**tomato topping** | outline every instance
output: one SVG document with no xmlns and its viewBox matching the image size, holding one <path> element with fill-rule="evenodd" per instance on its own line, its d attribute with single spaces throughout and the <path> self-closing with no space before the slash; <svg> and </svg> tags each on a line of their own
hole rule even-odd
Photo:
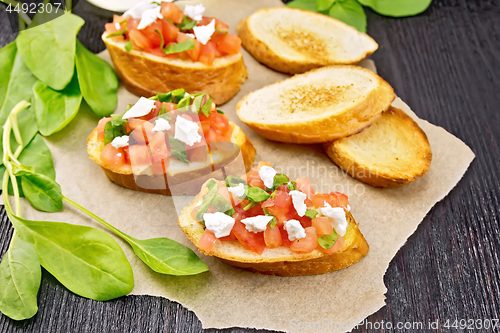
<svg viewBox="0 0 500 333">
<path fill-rule="evenodd" d="M 152 161 L 148 147 L 145 145 L 137 144 L 139 145 L 133 145 L 129 146 L 129 150 L 130 160 L 132 166 L 142 168 L 148 166 L 152 164 Z"/>
<path fill-rule="evenodd" d="M 219 51 L 225 54 L 235 54 L 239 52 L 241 48 L 241 39 L 237 36 L 230 33 L 226 33 L 224 37 L 217 43 L 217 47 Z"/>
<path fill-rule="evenodd" d="M 194 40 L 195 48 L 187 51 L 185 51 L 185 52 L 192 61 L 197 61 L 199 57 L 202 43 L 200 43 L 196 40 Z M 179 33 L 177 37 L 177 43 L 181 43 L 192 38 L 183 33 Z"/>
<path fill-rule="evenodd" d="M 308 199 L 312 201 L 312 199 L 313 201 L 315 196 L 315 192 L 313 187 L 309 179 L 304 177 L 300 177 L 295 180 L 297 190 L 298 190 L 306 194 Z"/>
<path fill-rule="evenodd" d="M 100 157 L 101 161 L 105 164 L 116 168 L 120 168 L 126 164 L 125 155 L 123 148 L 118 148 L 118 149 L 114 147 L 109 143 L 103 147 Z"/>
<path fill-rule="evenodd" d="M 171 42 L 176 42 L 178 37 L 179 29 L 173 24 L 162 18 L 161 22 L 162 30 L 161 30 L 165 41 L 165 45 L 166 45 Z"/>
<path fill-rule="evenodd" d="M 328 234 L 332 234 L 333 232 L 333 227 L 331 222 L 328 217 L 317 217 L 313 219 L 312 220 L 312 225 L 316 230 L 318 238 Z"/>
<path fill-rule="evenodd" d="M 349 206 L 348 196 L 340 192 L 332 192 L 331 195 L 336 197 L 338 206 L 347 208 L 348 204 Z"/>
<path fill-rule="evenodd" d="M 152 139 L 149 143 L 149 147 L 151 152 L 152 158 L 154 162 L 157 162 L 162 160 L 168 158 L 169 154 L 169 151 L 166 143 L 165 134 L 162 132 L 158 132 L 153 135 Z"/>
<path fill-rule="evenodd" d="M 214 234 L 214 233 L 207 229 L 206 228 L 203 234 L 198 243 L 198 245 L 199 249 L 207 253 L 209 253 L 212 249 L 217 241 L 217 239 Z"/>
<path fill-rule="evenodd" d="M 111 34 L 125 29 L 125 24 L 121 25 L 117 22 L 115 23 L 106 23 L 105 25 L 105 29 L 108 34 Z M 114 37 L 111 37 L 112 40 L 117 41 L 123 41 L 124 39 L 124 35 L 118 35 Z M 115 24 L 118 23 L 118 26 Z"/>
<path fill-rule="evenodd" d="M 207 65 L 212 65 L 213 62 L 215 58 L 221 55 L 217 48 L 216 44 L 212 41 L 208 41 L 205 45 L 201 45 L 201 49 L 199 59 L 199 61 Z"/>
<path fill-rule="evenodd" d="M 152 49 L 153 47 L 152 42 L 144 35 L 139 30 L 135 29 L 129 29 L 129 33 L 130 39 L 131 40 L 134 47 L 145 50 L 148 49 Z"/>
<path fill-rule="evenodd" d="M 266 246 L 271 249 L 280 247 L 282 244 L 282 238 L 281 233 L 279 227 L 275 226 L 272 230 L 268 225 L 265 231 L 264 232 L 264 238 Z"/>
<path fill-rule="evenodd" d="M 333 207 L 347 207 L 349 203 L 348 201 L 348 197 L 344 194 L 339 192 L 332 192 L 329 194 L 325 193 L 321 194 L 316 194 L 315 199 L 314 197 L 313 203 L 315 207 L 324 207 L 326 202 L 332 206 Z"/>
<path fill-rule="evenodd" d="M 184 17 L 184 13 L 172 2 L 161 2 L 161 8 L 160 12 L 163 17 L 172 21 L 176 24 L 178 24 L 182 23 Z"/>
<path fill-rule="evenodd" d="M 232 230 L 230 234 L 230 235 L 223 237 L 219 238 L 219 240 L 224 241 L 233 241 L 237 240 L 236 236 L 234 234 Z"/>
<path fill-rule="evenodd" d="M 250 186 L 254 187 L 258 187 L 263 189 L 265 190 L 266 188 L 264 184 L 264 183 L 260 177 L 258 170 L 257 170 L 254 168 L 249 171 L 246 176 L 247 176 L 247 182 Z"/>
<path fill-rule="evenodd" d="M 233 229 L 234 234 L 240 243 L 244 246 L 250 250 L 259 254 L 262 254 L 266 246 L 264 239 L 263 232 L 255 233 L 251 232 L 246 229 L 244 224 L 239 220 L 237 220 L 234 225 L 232 231 Z"/>
<path fill-rule="evenodd" d="M 131 135 L 135 142 L 139 144 L 145 144 L 149 143 L 149 140 L 153 138 L 154 134 L 152 130 L 154 126 L 151 122 L 140 119 L 129 119 L 129 125 L 132 130 Z"/>
<path fill-rule="evenodd" d="M 187 147 L 188 160 L 191 162 L 205 162 L 209 156 L 209 152 L 207 144 L 206 144 L 203 139 L 200 143 L 196 143 L 192 146 L 191 147 Z"/>
<path fill-rule="evenodd" d="M 109 117 L 105 117 L 101 119 L 100 119 L 98 123 L 97 130 L 98 140 L 104 142 L 104 129 L 107 122 L 111 121 L 111 118 Z"/>
<path fill-rule="evenodd" d="M 138 26 L 141 20 L 140 19 L 136 19 L 131 18 L 127 19 L 127 24 L 129 31 L 132 29 L 137 29 Z"/>
<path fill-rule="evenodd" d="M 339 251 L 344 248 L 345 240 L 342 236 L 338 236 L 338 238 L 334 246 L 327 250 L 326 250 L 322 247 L 318 245 L 317 249 L 318 248 L 321 251 L 326 254 L 331 254 Z"/>
<path fill-rule="evenodd" d="M 314 227 L 307 227 L 309 228 L 305 228 L 306 237 L 301 239 L 298 239 L 294 240 L 290 246 L 290 249 L 294 251 L 294 252 L 303 253 L 309 253 L 313 251 L 317 246 L 318 245 L 317 238 L 318 238 Z"/>
<path fill-rule="evenodd" d="M 160 47 L 161 43 L 161 36 L 155 31 L 158 31 L 163 34 L 162 24 L 160 20 L 157 20 L 148 26 L 143 29 L 139 30 L 151 43 L 153 49 L 154 48 Z"/>
</svg>

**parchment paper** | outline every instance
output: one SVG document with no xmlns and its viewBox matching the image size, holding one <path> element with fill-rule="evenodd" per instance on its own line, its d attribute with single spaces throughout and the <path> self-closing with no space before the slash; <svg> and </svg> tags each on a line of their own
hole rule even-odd
<svg viewBox="0 0 500 333">
<path fill-rule="evenodd" d="M 461 141 L 441 128 L 420 119 L 398 98 L 393 104 L 411 115 L 427 134 L 433 151 L 433 159 L 429 172 L 413 183 L 394 189 L 377 189 L 364 184 L 346 175 L 331 162 L 318 145 L 303 146 L 271 142 L 257 135 L 239 121 L 235 113 L 236 102 L 249 92 L 286 77 L 261 65 L 243 50 L 250 76 L 237 96 L 220 108 L 242 128 L 257 149 L 256 161 L 263 160 L 271 162 L 280 172 L 285 172 L 291 177 L 308 176 L 319 192 L 338 190 L 348 194 L 353 214 L 370 246 L 369 254 L 359 262 L 346 269 L 324 275 L 285 278 L 253 274 L 230 266 L 214 258 L 200 255 L 210 268 L 209 272 L 190 277 L 173 277 L 154 273 L 136 257 L 126 243 L 116 238 L 124 250 L 134 269 L 135 286 L 131 294 L 143 294 L 160 296 L 177 301 L 195 312 L 206 328 L 245 327 L 292 331 L 316 322 L 320 330 L 335 332 L 349 331 L 357 323 L 384 306 L 386 288 L 383 282 L 383 277 L 390 261 L 435 203 L 444 198 L 461 178 L 474 157 L 473 152 Z M 63 193 L 125 232 L 138 238 L 168 237 L 195 249 L 178 227 L 172 198 L 129 190 L 110 183 L 98 165 L 88 158 L 86 151 L 86 137 L 99 120 L 84 106 L 76 119 L 62 132 L 51 136 L 46 140 L 52 152 L 57 174 L 57 180 L 62 187 Z M 215 1 L 204 1 L 208 15 L 215 15 L 230 25 L 233 33 L 237 22 L 259 8 L 283 4 L 279 1 Z M 23 213 L 26 218 L 67 222 L 100 228 L 98 224 L 66 204 L 62 212 L 50 214 L 36 211 L 23 200 Z M 138 99 L 120 87 L 117 112 L 123 112 L 126 105 Z M 374 69 L 372 61 L 364 61 L 363 65 Z M 107 51 L 100 55 L 109 62 Z"/>
</svg>

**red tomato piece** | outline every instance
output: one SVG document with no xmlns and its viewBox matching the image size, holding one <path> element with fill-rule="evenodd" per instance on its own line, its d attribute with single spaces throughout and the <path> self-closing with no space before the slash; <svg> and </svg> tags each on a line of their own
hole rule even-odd
<svg viewBox="0 0 500 333">
<path fill-rule="evenodd" d="M 132 129 L 131 135 L 137 144 L 147 144 L 153 138 L 154 134 L 153 129 L 154 125 L 148 121 L 145 121 L 141 119 L 129 119 L 129 125 Z M 138 122 L 143 122 L 139 124 Z"/>
<path fill-rule="evenodd" d="M 275 226 L 272 230 L 268 225 L 265 231 L 264 232 L 264 239 L 267 246 L 267 247 L 271 249 L 280 247 L 282 244 L 282 238 L 281 233 L 279 227 Z"/>
<path fill-rule="evenodd" d="M 213 62 L 216 57 L 221 55 L 220 54 L 217 49 L 217 47 L 215 43 L 211 41 L 207 41 L 206 45 L 201 45 L 200 53 L 199 57 L 199 61 L 205 64 L 210 66 Z"/>
<path fill-rule="evenodd" d="M 230 235 L 223 237 L 219 238 L 220 241 L 233 241 L 237 240 L 236 236 L 234 234 L 232 230 L 230 234 Z"/>
<path fill-rule="evenodd" d="M 217 238 L 215 236 L 210 230 L 206 229 L 205 230 L 203 234 L 198 243 L 198 248 L 202 251 L 209 253 L 217 242 Z"/>
<path fill-rule="evenodd" d="M 101 161 L 105 164 L 111 166 L 115 168 L 120 168 L 126 164 L 125 155 L 123 148 L 118 148 L 118 149 L 114 147 L 109 143 L 103 147 L 100 157 Z"/>
<path fill-rule="evenodd" d="M 326 250 L 322 247 L 318 245 L 318 249 L 324 253 L 327 254 L 331 254 L 339 251 L 344 248 L 345 240 L 342 236 L 338 236 L 338 238 L 334 246 L 327 250 Z"/>
<path fill-rule="evenodd" d="M 327 217 L 317 217 L 312 219 L 312 225 L 316 230 L 318 238 L 319 237 L 333 233 L 333 227 L 331 222 L 329 218 Z"/>
<path fill-rule="evenodd" d="M 107 122 L 111 121 L 111 118 L 109 117 L 105 117 L 101 119 L 100 119 L 98 123 L 97 130 L 98 140 L 104 142 L 104 129 Z"/>
<path fill-rule="evenodd" d="M 153 136 L 151 141 L 149 142 L 149 146 L 151 153 L 153 161 L 156 162 L 160 161 L 169 157 L 169 150 L 166 143 L 165 134 L 162 132 L 156 132 Z"/>
<path fill-rule="evenodd" d="M 121 25 L 118 22 L 118 26 L 116 25 L 117 23 L 106 23 L 105 25 L 105 29 L 108 34 L 111 34 L 124 29 L 125 27 Z M 122 35 L 118 35 L 114 37 L 111 37 L 112 40 L 117 41 L 123 41 L 125 37 L 123 34 Z"/>
<path fill-rule="evenodd" d="M 161 20 L 162 29 L 162 33 L 165 41 L 165 45 L 166 45 L 171 42 L 176 42 L 178 37 L 179 29 L 173 24 L 164 19 Z"/>
<path fill-rule="evenodd" d="M 200 43 L 196 40 L 194 40 L 194 45 L 195 45 L 194 49 L 189 50 L 185 52 L 192 61 L 197 61 L 199 57 L 202 43 Z M 192 38 L 183 33 L 179 33 L 177 37 L 177 42 L 179 43 L 183 42 Z"/>
<path fill-rule="evenodd" d="M 151 41 L 137 29 L 131 29 L 129 30 L 129 34 L 130 40 L 131 40 L 134 47 L 144 50 L 153 48 Z"/>
<path fill-rule="evenodd" d="M 278 227 L 278 226 L 279 225 L 275 226 L 279 228 L 282 239 L 282 246 L 289 247 L 292 243 L 293 242 L 289 240 L 287 231 L 285 230 L 283 226 Z"/>
<path fill-rule="evenodd" d="M 259 175 L 258 170 L 254 169 L 251 169 L 247 174 L 247 181 L 250 186 L 257 187 L 261 188 L 265 190 L 266 188 L 263 181 L 262 180 Z"/>
<path fill-rule="evenodd" d="M 297 190 L 298 190 L 306 194 L 308 199 L 312 201 L 312 199 L 313 201 L 315 196 L 315 192 L 313 187 L 309 179 L 304 177 L 300 177 L 295 180 Z"/>
<path fill-rule="evenodd" d="M 298 239 L 294 240 L 290 246 L 290 249 L 294 251 L 294 252 L 303 253 L 309 253 L 313 251 L 317 246 L 318 245 L 317 240 L 317 236 L 316 231 L 314 227 L 307 227 L 309 228 L 305 228 L 306 237 L 301 239 Z"/>
<path fill-rule="evenodd" d="M 226 33 L 224 37 L 217 43 L 217 47 L 220 52 L 224 54 L 236 54 L 240 51 L 241 47 L 241 39 L 237 36 L 230 33 Z"/>
<path fill-rule="evenodd" d="M 146 38 L 148 38 L 152 46 L 152 49 L 160 47 L 161 43 L 161 36 L 155 31 L 158 31 L 163 34 L 162 24 L 160 20 L 158 20 L 143 29 L 139 30 Z"/>
<path fill-rule="evenodd" d="M 262 254 L 266 246 L 264 239 L 263 232 L 255 233 L 251 232 L 246 229 L 244 224 L 238 219 L 233 227 L 234 234 L 240 243 L 244 246 L 250 250 L 259 254 Z"/>
<path fill-rule="evenodd" d="M 152 161 L 148 147 L 146 145 L 138 144 L 136 145 L 129 146 L 129 148 L 130 162 L 133 167 L 143 168 L 144 167 L 152 165 Z"/>
<path fill-rule="evenodd" d="M 161 2 L 161 8 L 160 12 L 163 17 L 172 21 L 176 24 L 178 24 L 182 23 L 184 17 L 184 13 L 177 7 L 177 5 L 172 2 Z"/>
<path fill-rule="evenodd" d="M 325 207 L 325 202 L 329 203 L 332 207 L 337 207 L 337 202 L 336 197 L 334 198 L 329 194 L 323 193 L 319 193 L 321 194 L 316 194 L 314 200 L 313 198 L 313 203 L 314 207 Z"/>
<path fill-rule="evenodd" d="M 339 206 L 347 208 L 348 204 L 349 206 L 348 196 L 340 192 L 333 192 L 329 195 L 335 196 L 337 200 Z"/>
</svg>

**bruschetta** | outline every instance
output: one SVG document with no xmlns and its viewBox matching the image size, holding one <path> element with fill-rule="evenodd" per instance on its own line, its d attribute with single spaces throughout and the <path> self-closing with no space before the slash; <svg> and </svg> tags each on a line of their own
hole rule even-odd
<svg viewBox="0 0 500 333">
<path fill-rule="evenodd" d="M 321 274 L 341 269 L 357 262 L 368 253 L 369 247 L 351 213 L 348 198 L 345 194 L 335 192 L 322 194 L 315 192 L 309 180 L 303 177 L 293 181 L 283 174 L 277 173 L 269 163 L 261 162 L 241 178 L 230 176 L 222 180 L 211 179 L 206 182 L 202 189 L 189 206 L 184 208 L 178 220 L 181 229 L 199 250 L 206 255 L 215 256 L 232 265 L 263 274 L 286 276 Z"/>
<path fill-rule="evenodd" d="M 185 6 L 183 12 L 174 2 L 141 2 L 120 16 L 115 15 L 112 23 L 106 24 L 102 38 L 110 54 L 116 72 L 124 86 L 135 95 L 148 97 L 176 89 L 183 88 L 192 93 L 209 93 L 217 105 L 225 102 L 238 92 L 241 84 L 248 76 L 241 51 L 241 38 L 228 32 L 229 26 L 215 18 L 203 16 L 205 9 L 202 4 Z"/>
<path fill-rule="evenodd" d="M 102 167 L 106 175 L 112 182 L 130 189 L 151 193 L 170 195 L 196 194 L 214 169 L 229 163 L 239 157 L 245 169 L 249 169 L 254 160 L 255 149 L 241 129 L 227 118 L 224 113 L 216 108 L 209 95 L 203 94 L 189 94 L 183 89 L 178 89 L 165 94 L 159 94 L 150 98 L 141 97 L 134 105 L 129 105 L 124 114 L 114 114 L 109 117 L 102 118 L 87 138 L 87 150 L 90 158 Z M 183 184 L 175 193 L 171 191 L 172 185 Z"/>
</svg>

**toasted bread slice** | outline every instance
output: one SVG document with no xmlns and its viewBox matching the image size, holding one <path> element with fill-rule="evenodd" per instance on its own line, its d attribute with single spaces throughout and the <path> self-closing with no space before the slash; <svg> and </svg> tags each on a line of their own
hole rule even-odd
<svg viewBox="0 0 500 333">
<path fill-rule="evenodd" d="M 310 253 L 299 254 L 286 247 L 281 247 L 274 249 L 266 248 L 261 255 L 247 249 L 238 241 L 218 241 L 209 253 L 200 250 L 203 254 L 217 257 L 234 266 L 240 267 L 257 273 L 282 276 L 292 276 L 322 274 L 347 267 L 357 262 L 368 253 L 369 246 L 352 216 L 349 212 L 347 216 L 348 224 L 347 231 L 344 236 L 345 242 L 343 249 L 333 254 L 325 254 L 317 249 Z M 200 223 L 193 219 L 191 213 L 197 204 L 209 190 L 203 185 L 202 190 L 188 206 L 183 209 L 178 219 L 179 226 L 196 247 L 205 230 Z"/>
<path fill-rule="evenodd" d="M 116 168 L 106 165 L 101 161 L 100 157 L 104 144 L 97 137 L 97 126 L 89 135 L 87 141 L 87 151 L 90 158 L 100 166 L 111 181 L 121 186 L 134 190 L 150 193 L 155 193 L 167 195 L 172 195 L 168 182 L 173 182 L 176 184 L 182 184 L 182 193 L 174 193 L 177 195 L 196 195 L 200 190 L 201 186 L 211 175 L 213 168 L 217 169 L 219 165 L 224 165 L 234 160 L 237 155 L 241 153 L 245 165 L 245 169 L 248 170 L 254 161 L 256 151 L 252 144 L 240 128 L 232 122 L 229 122 L 233 130 L 231 138 L 231 142 L 239 146 L 239 150 L 224 156 L 215 152 L 212 156 L 211 161 L 191 163 L 187 165 L 182 162 L 172 158 L 169 166 L 166 170 L 168 177 L 163 174 L 148 174 L 134 175 L 133 169 L 130 165 L 126 165 L 120 168 Z"/>
<path fill-rule="evenodd" d="M 399 109 L 392 107 L 383 113 L 382 117 L 361 133 L 329 143 L 323 145 L 329 157 L 339 166 L 353 177 L 359 180 L 376 187 L 393 187 L 403 185 L 413 181 L 426 173 L 430 166 L 432 158 L 432 151 L 426 135 L 414 120 Z"/>
<path fill-rule="evenodd" d="M 302 73 L 314 68 L 330 65 L 341 64 L 355 64 L 364 59 L 377 50 L 378 45 L 371 37 L 340 21 L 325 15 L 299 9 L 283 7 L 262 9 L 241 21 L 237 27 L 238 33 L 246 50 L 250 53 L 260 62 L 277 71 L 292 74 Z"/>
<path fill-rule="evenodd" d="M 145 52 L 133 50 L 128 53 L 125 49 L 126 41 L 115 41 L 107 37 L 106 31 L 102 36 L 114 65 L 115 70 L 123 85 L 131 92 L 136 95 L 149 97 L 161 93 L 166 93 L 177 88 L 184 88 L 191 93 L 206 93 L 212 96 L 214 103 L 219 104 L 225 103 L 240 90 L 240 85 L 248 76 L 241 52 L 237 54 L 216 58 L 210 67 L 200 62 L 194 62 L 187 60 L 164 58 Z"/>
<path fill-rule="evenodd" d="M 358 132 L 372 123 L 388 108 L 395 97 L 394 91 L 390 85 L 376 74 L 366 69 L 356 66 L 329 66 L 316 69 L 306 73 L 297 75 L 277 83 L 265 87 L 249 94 L 238 102 L 236 111 L 241 120 L 258 133 L 271 140 L 293 143 L 321 143 L 339 139 Z"/>
</svg>

